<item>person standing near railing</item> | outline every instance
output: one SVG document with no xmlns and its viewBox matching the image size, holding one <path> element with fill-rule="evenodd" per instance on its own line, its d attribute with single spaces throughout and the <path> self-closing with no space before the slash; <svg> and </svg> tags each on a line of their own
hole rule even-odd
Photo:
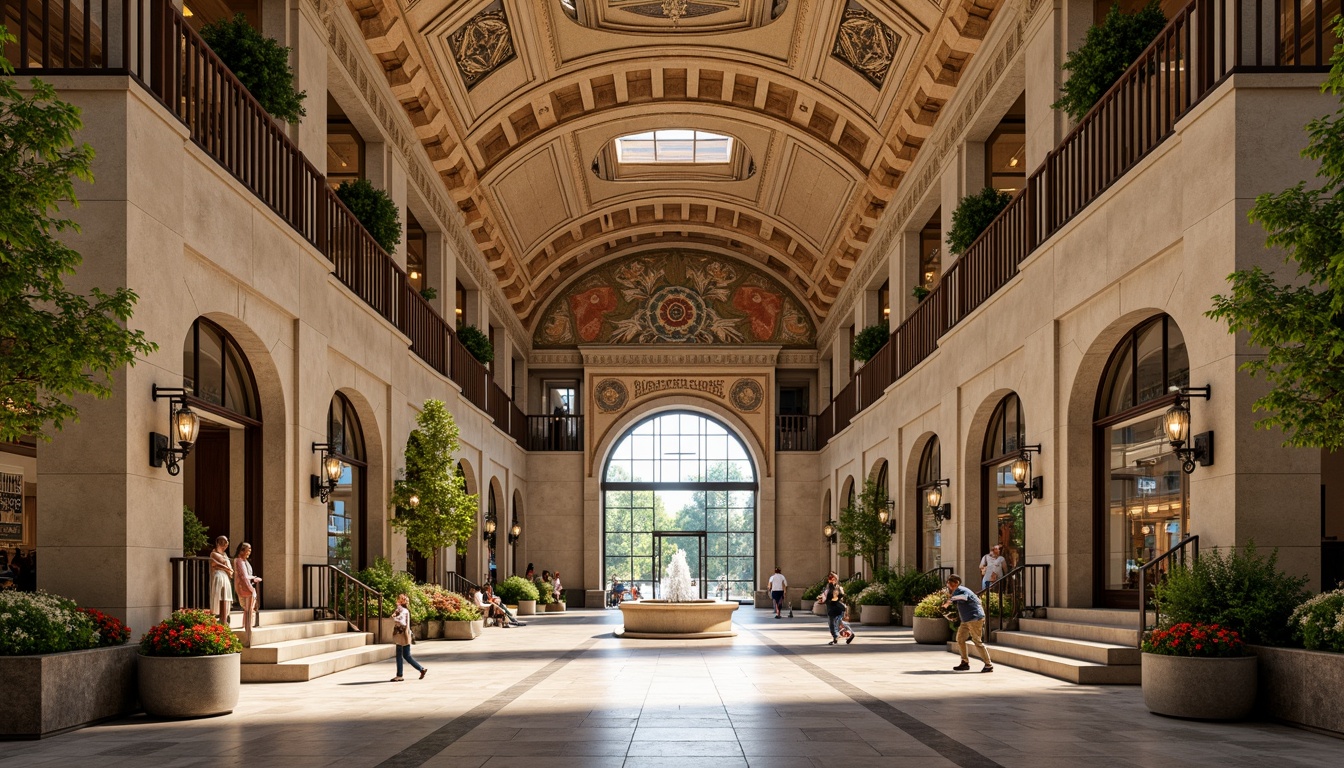
<svg viewBox="0 0 1344 768">
<path fill-rule="evenodd" d="M 980 563 L 980 571 L 982 575 L 982 591 L 1003 577 L 1006 572 L 1006 561 L 1002 554 L 1002 546 L 996 543 L 991 548 L 988 554 L 984 555 Z"/>
<path fill-rule="evenodd" d="M 226 536 L 222 535 L 216 538 L 215 549 L 210 553 L 211 582 L 211 604 L 217 607 L 219 621 L 227 625 L 233 598 L 231 583 L 234 577 L 234 570 L 230 562 L 227 552 L 229 541 Z"/>
<path fill-rule="evenodd" d="M 967 647 L 968 637 L 975 644 L 984 664 L 981 673 L 993 672 L 993 666 L 988 649 L 982 641 L 986 615 L 979 599 L 975 593 L 962 585 L 961 577 L 953 573 L 947 580 L 949 596 L 943 607 L 956 606 L 960 623 L 956 636 L 962 662 L 952 669 L 956 671 L 966 671 L 970 669 Z"/>
<path fill-rule="evenodd" d="M 261 582 L 261 578 L 254 575 L 250 562 L 251 546 L 248 542 L 241 542 L 237 547 L 233 563 L 234 583 L 243 613 L 244 647 L 250 647 L 252 626 L 257 623 L 256 619 L 259 612 L 257 602 L 257 585 Z"/>
</svg>

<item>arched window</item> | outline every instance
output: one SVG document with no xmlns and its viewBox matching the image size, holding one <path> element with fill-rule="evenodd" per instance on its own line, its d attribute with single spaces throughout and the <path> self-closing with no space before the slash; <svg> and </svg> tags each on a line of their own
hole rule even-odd
<svg viewBox="0 0 1344 768">
<path fill-rule="evenodd" d="M 1099 603 L 1115 607 L 1137 606 L 1137 568 L 1175 545 L 1187 533 L 1189 505 L 1187 479 L 1164 437 L 1162 416 L 1175 400 L 1174 389 L 1189 385 L 1189 359 L 1182 333 L 1171 318 L 1163 314 L 1139 325 L 1118 344 L 1102 376 L 1096 409 L 1095 523 L 1098 533 L 1094 572 Z"/>
<path fill-rule="evenodd" d="M 756 473 L 750 457 L 740 438 L 723 424 L 698 413 L 663 413 L 633 425 L 614 445 L 603 476 L 604 516 L 603 520 L 604 584 L 617 580 L 638 586 L 645 595 L 661 596 L 659 584 L 674 553 L 684 550 L 701 595 L 737 600 L 751 598 L 756 587 Z"/>
<path fill-rule="evenodd" d="M 331 400 L 327 417 L 327 439 L 331 452 L 342 461 L 344 468 L 335 490 L 328 498 L 328 563 L 343 568 L 349 572 L 367 567 L 368 561 L 366 546 L 367 533 L 365 507 L 367 461 L 362 430 L 355 410 L 345 395 L 337 391 Z"/>
<path fill-rule="evenodd" d="M 203 317 L 193 323 L 183 347 L 183 369 L 184 387 L 198 401 L 253 420 L 261 419 L 253 375 L 244 355 L 233 338 L 219 326 Z"/>
<path fill-rule="evenodd" d="M 1011 465 L 1017 459 L 1024 444 L 1025 426 L 1019 397 L 1015 394 L 1008 394 L 998 404 L 991 418 L 982 452 L 982 491 L 981 540 L 984 551 L 994 544 L 1000 545 L 1008 569 L 1024 564 L 1026 558 L 1025 517 L 1026 506 L 1012 476 Z"/>
<path fill-rule="evenodd" d="M 498 573 L 498 565 L 496 557 L 498 539 L 502 536 L 507 536 L 508 521 L 502 521 L 499 515 L 497 495 L 495 488 L 495 483 L 493 479 L 488 485 L 487 512 L 487 518 L 493 520 L 496 526 L 494 534 L 488 541 L 487 581 L 491 584 L 497 583 Z"/>
<path fill-rule="evenodd" d="M 891 499 L 889 481 L 889 462 L 882 460 L 875 479 L 877 487 L 881 491 L 881 496 L 878 500 L 879 503 L 885 503 L 885 499 Z M 890 564 L 890 554 L 889 547 L 878 550 L 876 567 L 881 568 L 887 568 Z"/>
<path fill-rule="evenodd" d="M 920 571 L 942 566 L 941 551 L 941 533 L 939 524 L 925 499 L 925 492 L 942 479 L 940 446 L 938 438 L 934 435 L 925 446 L 920 459 L 915 490 L 914 507 L 919 533 L 919 543 L 916 550 L 916 566 Z"/>
</svg>

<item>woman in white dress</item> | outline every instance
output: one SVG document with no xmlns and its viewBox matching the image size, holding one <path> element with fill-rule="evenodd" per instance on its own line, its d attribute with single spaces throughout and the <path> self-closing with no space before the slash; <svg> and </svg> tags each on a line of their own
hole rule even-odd
<svg viewBox="0 0 1344 768">
<path fill-rule="evenodd" d="M 553 575 L 551 584 L 552 590 L 552 594 L 555 602 L 558 603 L 561 601 L 562 591 L 562 586 L 560 576 L 560 572 L 556 571 Z"/>
<path fill-rule="evenodd" d="M 218 607 L 218 617 L 221 623 L 227 624 L 233 599 L 231 583 L 234 576 L 234 570 L 230 562 L 227 552 L 229 542 L 226 536 L 221 535 L 216 539 L 214 551 L 210 553 L 211 581 L 211 604 Z"/>
<path fill-rule="evenodd" d="M 233 563 L 235 586 L 243 614 L 244 645 L 250 648 L 252 626 L 256 623 L 258 591 L 257 586 L 262 579 L 254 575 L 250 562 L 251 547 L 249 543 L 243 542 L 238 545 Z"/>
</svg>

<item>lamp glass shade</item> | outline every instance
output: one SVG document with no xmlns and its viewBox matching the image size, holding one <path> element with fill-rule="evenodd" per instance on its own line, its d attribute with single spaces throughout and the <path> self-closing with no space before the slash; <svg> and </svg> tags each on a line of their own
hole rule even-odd
<svg viewBox="0 0 1344 768">
<path fill-rule="evenodd" d="M 495 533 L 497 525 L 495 520 L 492 518 L 487 518 L 484 522 L 483 526 L 485 534 L 491 534 Z"/>
<path fill-rule="evenodd" d="M 1188 434 L 1190 419 L 1190 412 L 1179 402 L 1165 413 L 1164 420 L 1164 425 L 1168 441 L 1184 444 Z"/>
<path fill-rule="evenodd" d="M 521 534 L 521 525 L 515 522 L 510 529 L 510 535 L 515 538 L 519 537 Z"/>
<path fill-rule="evenodd" d="M 416 494 L 412 494 L 408 499 L 408 506 L 413 509 L 417 508 L 419 506 L 420 500 L 419 496 Z"/>
<path fill-rule="evenodd" d="M 338 482 L 344 470 L 344 465 L 339 459 L 333 456 L 327 456 L 323 461 L 325 472 L 328 480 L 332 482 Z"/>
<path fill-rule="evenodd" d="M 827 539 L 835 535 L 835 529 L 833 525 L 829 523 L 823 526 L 823 534 Z"/>
<path fill-rule="evenodd" d="M 932 486 L 926 492 L 926 502 L 929 507 L 934 508 L 941 505 L 942 495 L 941 488 L 938 486 Z"/>
<path fill-rule="evenodd" d="M 200 418 L 184 404 L 181 409 L 175 413 L 173 427 L 179 443 L 189 445 L 195 443 L 199 434 Z"/>
<path fill-rule="evenodd" d="M 883 525 L 887 524 L 890 518 L 890 514 L 886 508 L 883 508 L 878 511 L 877 515 L 879 523 L 883 524 Z"/>
<path fill-rule="evenodd" d="M 1030 476 L 1030 465 L 1028 460 L 1024 458 L 1019 458 L 1011 464 L 1011 470 L 1014 482 L 1020 485 L 1025 484 Z"/>
</svg>

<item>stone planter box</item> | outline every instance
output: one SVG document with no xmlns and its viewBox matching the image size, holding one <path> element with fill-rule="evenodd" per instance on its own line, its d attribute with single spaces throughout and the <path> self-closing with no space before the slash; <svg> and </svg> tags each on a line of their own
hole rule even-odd
<svg viewBox="0 0 1344 768">
<path fill-rule="evenodd" d="M 819 603 L 813 603 L 812 609 L 812 613 L 817 616 L 825 617 L 827 615 L 826 610 L 823 604 Z"/>
<path fill-rule="evenodd" d="M 860 608 L 861 623 L 867 625 L 891 625 L 892 611 L 891 606 L 870 605 L 862 605 Z"/>
<path fill-rule="evenodd" d="M 536 614 L 537 601 L 533 600 L 520 600 L 517 607 L 515 614 L 521 616 L 528 616 Z"/>
<path fill-rule="evenodd" d="M 545 612 L 564 612 L 566 609 L 566 603 L 562 602 L 547 604 L 545 608 Z"/>
<path fill-rule="evenodd" d="M 1257 660 L 1255 656 L 1240 658 L 1189 658 L 1143 653 L 1142 658 L 1142 691 L 1145 704 L 1153 713 L 1176 717 L 1206 720 L 1236 720 L 1245 718 L 1252 712 L 1256 699 L 1257 675 Z"/>
<path fill-rule="evenodd" d="M 443 622 L 442 638 L 446 640 L 473 640 L 480 636 L 484 627 L 484 619 L 474 621 L 447 621 Z"/>
<path fill-rule="evenodd" d="M 899 624 L 902 626 L 911 627 L 913 626 L 914 613 L 914 606 L 910 605 L 901 605 L 899 614 L 900 618 Z M 893 609 L 893 613 L 895 616 L 895 609 Z"/>
<path fill-rule="evenodd" d="M 1258 679 L 1257 710 L 1260 715 L 1337 733 L 1344 734 L 1344 702 L 1339 695 L 1344 689 L 1344 654 L 1297 649 L 1251 646 L 1258 659 Z"/>
<path fill-rule="evenodd" d="M 5 694 L 0 697 L 0 739 L 35 739 L 53 735 L 109 718 L 129 714 L 137 710 L 136 677 L 138 646 L 132 645 L 30 656 L 0 657 L 0 680 L 4 681 Z"/>
<path fill-rule="evenodd" d="M 429 620 L 427 623 L 427 631 L 425 637 L 427 639 L 441 639 L 443 636 L 445 622 L 436 620 Z"/>
<path fill-rule="evenodd" d="M 379 618 L 369 620 L 372 622 L 377 621 L 379 635 L 376 639 L 382 643 L 391 643 L 392 641 L 394 623 L 391 618 Z"/>
<path fill-rule="evenodd" d="M 912 617 L 914 642 L 921 644 L 944 645 L 951 639 L 951 631 L 947 620 L 942 618 Z"/>
<path fill-rule="evenodd" d="M 140 656 L 138 666 L 139 692 L 141 703 L 147 713 L 160 717 L 179 718 L 200 717 L 231 713 L 236 706 L 239 695 L 241 675 L 240 664 L 241 654 L 231 653 L 217 656 L 173 657 Z"/>
</svg>

